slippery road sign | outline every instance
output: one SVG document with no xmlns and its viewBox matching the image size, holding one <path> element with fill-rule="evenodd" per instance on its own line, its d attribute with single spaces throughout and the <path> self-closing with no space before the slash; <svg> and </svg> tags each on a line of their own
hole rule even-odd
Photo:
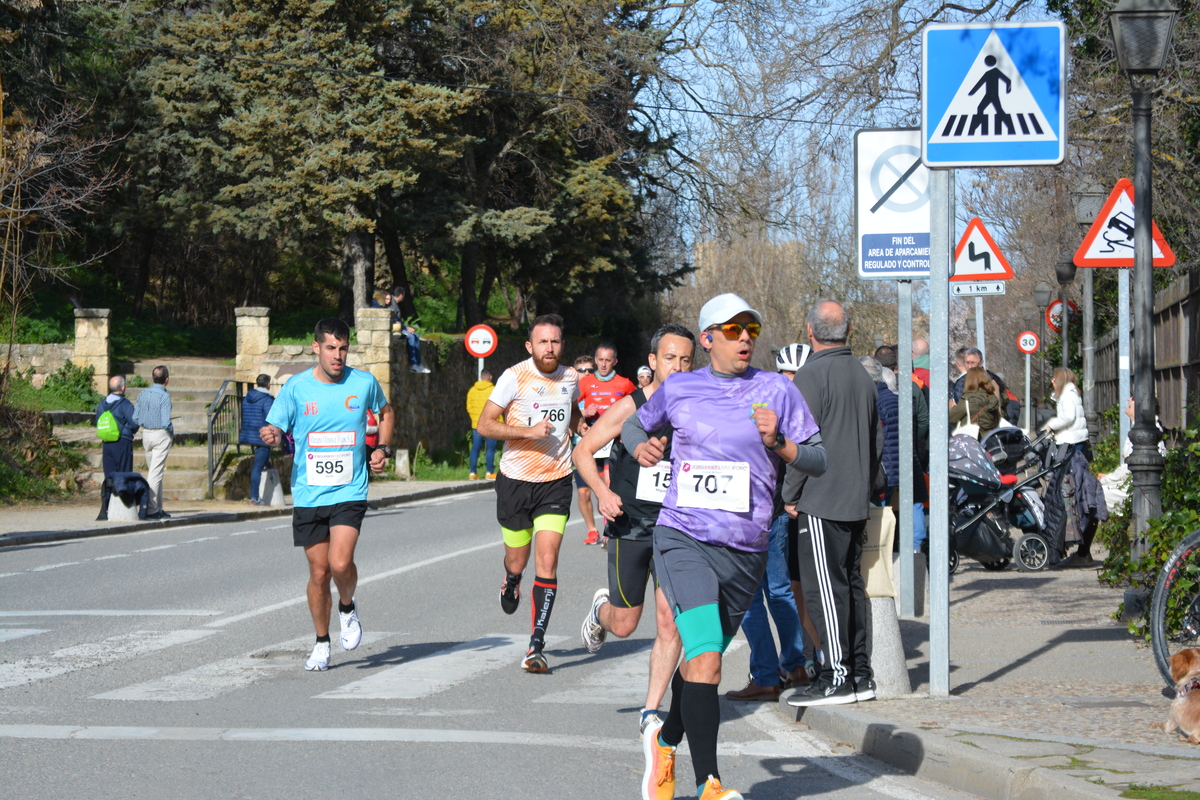
<svg viewBox="0 0 1200 800">
<path fill-rule="evenodd" d="M 1123 177 L 1118 182 L 1088 232 L 1073 259 L 1077 267 L 1134 267 L 1134 191 L 1132 183 Z M 1151 220 L 1153 267 L 1169 267 L 1175 264 L 1175 255 L 1156 224 Z"/>
</svg>

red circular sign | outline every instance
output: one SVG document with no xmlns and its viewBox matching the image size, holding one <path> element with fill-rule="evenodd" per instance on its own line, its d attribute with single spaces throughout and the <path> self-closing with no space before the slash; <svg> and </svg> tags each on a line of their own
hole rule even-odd
<svg viewBox="0 0 1200 800">
<path fill-rule="evenodd" d="M 1062 300 L 1054 300 L 1047 308 L 1045 314 L 1047 325 L 1056 332 L 1061 332 L 1061 315 Z M 1068 305 L 1070 318 L 1073 319 L 1078 315 L 1079 311 L 1078 307 L 1073 301 L 1069 301 Z"/>
<path fill-rule="evenodd" d="M 465 347 L 470 355 L 480 358 L 486 358 L 494 353 L 498 345 L 498 338 L 494 329 L 487 325 L 481 324 L 474 326 L 467 331 L 464 340 Z"/>
<path fill-rule="evenodd" d="M 1020 352 L 1027 354 L 1031 354 L 1036 353 L 1040 346 L 1040 340 L 1036 333 L 1029 331 L 1024 331 L 1017 336 L 1017 346 Z"/>
</svg>

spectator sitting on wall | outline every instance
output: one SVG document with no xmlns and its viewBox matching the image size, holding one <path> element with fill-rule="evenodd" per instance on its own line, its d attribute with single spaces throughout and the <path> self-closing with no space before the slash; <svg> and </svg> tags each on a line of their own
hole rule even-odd
<svg viewBox="0 0 1200 800">
<path fill-rule="evenodd" d="M 400 304 L 403 300 L 407 291 L 404 286 L 396 286 L 393 292 L 375 292 L 372 302 L 370 307 L 387 309 L 391 312 L 392 332 L 401 334 L 405 339 L 410 372 L 424 374 L 432 371 L 422 364 L 420 338 L 415 329 L 409 322 L 403 319 Z"/>
</svg>

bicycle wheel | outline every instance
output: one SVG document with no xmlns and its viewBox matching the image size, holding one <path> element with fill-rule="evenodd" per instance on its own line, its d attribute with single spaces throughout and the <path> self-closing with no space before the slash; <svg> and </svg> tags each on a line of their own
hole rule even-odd
<svg viewBox="0 0 1200 800">
<path fill-rule="evenodd" d="M 1200 530 L 1196 530 L 1184 538 L 1167 559 L 1159 574 L 1152 598 L 1150 617 L 1151 644 L 1156 664 L 1168 686 L 1173 687 L 1175 683 L 1170 674 L 1170 657 L 1181 650 L 1200 645 Z"/>
</svg>

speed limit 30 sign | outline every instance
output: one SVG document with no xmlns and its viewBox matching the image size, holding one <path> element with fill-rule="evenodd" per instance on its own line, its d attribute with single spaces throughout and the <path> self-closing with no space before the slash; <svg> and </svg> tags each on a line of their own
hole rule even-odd
<svg viewBox="0 0 1200 800">
<path fill-rule="evenodd" d="M 1020 352 L 1029 355 L 1037 352 L 1040 346 L 1040 340 L 1036 333 L 1029 331 L 1024 331 L 1017 336 L 1017 346 Z"/>
</svg>

